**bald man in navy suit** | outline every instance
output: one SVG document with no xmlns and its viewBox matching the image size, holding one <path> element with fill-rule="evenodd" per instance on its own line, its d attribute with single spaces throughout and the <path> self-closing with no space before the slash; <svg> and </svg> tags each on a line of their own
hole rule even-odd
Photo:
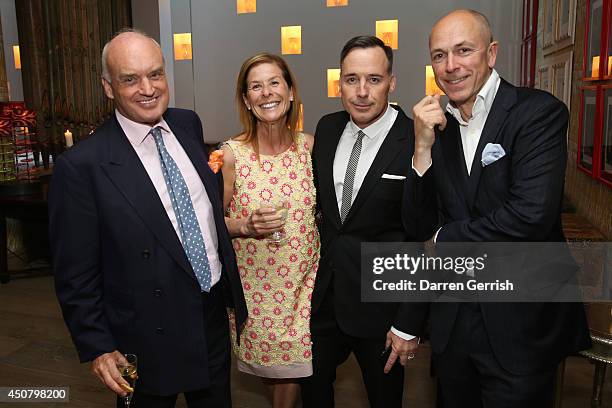
<svg viewBox="0 0 612 408">
<path fill-rule="evenodd" d="M 502 79 L 494 69 L 498 44 L 492 37 L 490 25 L 485 16 L 473 10 L 457 10 L 441 18 L 432 29 L 429 41 L 431 60 L 437 83 L 450 100 L 445 112 L 441 109 L 439 96 L 427 96 L 414 107 L 415 130 L 414 171 L 407 181 L 413 184 L 413 199 L 407 203 L 425 230 L 429 227 L 436 243 L 461 242 L 564 242 L 561 221 L 561 207 L 566 160 L 566 136 L 568 113 L 562 102 L 545 92 L 527 88 L 517 88 Z M 439 382 L 443 407 L 546 407 L 551 403 L 554 376 L 557 365 L 568 355 L 591 346 L 582 303 L 449 303 L 435 302 L 430 307 L 431 339 L 434 366 Z M 566 268 L 555 269 L 556 285 L 572 278 L 576 265 L 568 264 Z M 534 271 L 533 265 L 522 265 L 521 270 Z"/>
</svg>

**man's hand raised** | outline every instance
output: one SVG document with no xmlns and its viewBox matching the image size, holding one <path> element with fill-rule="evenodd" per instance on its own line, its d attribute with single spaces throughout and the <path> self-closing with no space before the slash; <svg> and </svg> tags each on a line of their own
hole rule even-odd
<svg viewBox="0 0 612 408">
<path fill-rule="evenodd" d="M 431 149 L 435 141 L 435 127 L 439 126 L 440 131 L 445 129 L 447 121 L 444 112 L 440 104 L 440 95 L 436 94 L 432 96 L 427 96 L 420 101 L 413 107 L 413 111 L 415 132 L 415 151 L 413 160 L 413 164 L 416 170 L 421 174 L 425 173 L 431 163 Z"/>
</svg>

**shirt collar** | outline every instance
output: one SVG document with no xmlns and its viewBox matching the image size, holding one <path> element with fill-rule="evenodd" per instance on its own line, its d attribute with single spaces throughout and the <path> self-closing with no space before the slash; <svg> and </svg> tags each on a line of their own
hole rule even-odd
<svg viewBox="0 0 612 408">
<path fill-rule="evenodd" d="M 152 128 L 159 126 L 165 133 L 170 133 L 169 127 L 165 120 L 162 117 L 159 122 L 152 127 L 145 124 L 138 123 L 124 116 L 115 108 L 115 113 L 118 121 L 129 141 L 134 146 L 138 146 L 142 144 L 149 134 Z"/>
<path fill-rule="evenodd" d="M 489 77 L 477 95 L 477 97 L 472 110 L 472 118 L 478 115 L 483 114 L 488 115 L 492 105 L 501 80 L 498 73 L 493 69 Z M 467 126 L 469 120 L 467 121 L 463 120 L 460 110 L 449 101 L 446 107 L 446 110 L 453 115 L 458 122 L 462 125 Z"/>
<path fill-rule="evenodd" d="M 364 132 L 365 136 L 370 139 L 374 139 L 385 128 L 391 117 L 393 109 L 388 103 L 387 108 L 384 114 L 376 121 L 363 129 L 360 128 L 353 122 L 352 117 L 349 123 L 351 134 L 355 137 L 360 130 Z"/>
</svg>

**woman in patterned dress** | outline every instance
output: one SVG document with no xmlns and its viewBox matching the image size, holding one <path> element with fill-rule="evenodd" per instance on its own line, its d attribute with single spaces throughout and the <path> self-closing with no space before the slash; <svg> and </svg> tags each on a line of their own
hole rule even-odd
<svg viewBox="0 0 612 408">
<path fill-rule="evenodd" d="M 319 258 L 319 235 L 314 220 L 315 196 L 311 159 L 313 136 L 297 131 L 300 102 L 295 79 L 285 61 L 279 56 L 262 53 L 245 60 L 237 79 L 236 100 L 244 131 L 224 144 L 224 163 L 222 169 L 224 180 L 224 205 L 226 209 L 226 223 L 232 238 L 250 316 L 242 333 L 239 346 L 232 342 L 240 371 L 259 376 L 271 390 L 273 407 L 294 407 L 299 390 L 298 379 L 312 374 L 310 331 L 309 326 L 311 297 Z M 285 222 L 273 206 L 282 201 L 288 210 Z M 281 242 L 270 240 L 271 233 L 280 231 L 284 236 Z M 232 327 L 232 335 L 236 336 L 236 329 Z"/>
</svg>

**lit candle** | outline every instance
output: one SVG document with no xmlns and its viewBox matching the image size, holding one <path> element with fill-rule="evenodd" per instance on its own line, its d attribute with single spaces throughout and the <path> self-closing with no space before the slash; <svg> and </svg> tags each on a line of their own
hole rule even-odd
<svg viewBox="0 0 612 408">
<path fill-rule="evenodd" d="M 600 56 L 594 56 L 592 60 L 592 73 L 591 77 L 594 78 L 600 77 L 599 76 L 599 72 Z"/>
<path fill-rule="evenodd" d="M 66 131 L 64 134 L 66 143 L 66 147 L 69 148 L 72 146 L 73 146 L 73 137 L 72 132 L 69 131 L 71 130 L 66 130 Z"/>
</svg>

